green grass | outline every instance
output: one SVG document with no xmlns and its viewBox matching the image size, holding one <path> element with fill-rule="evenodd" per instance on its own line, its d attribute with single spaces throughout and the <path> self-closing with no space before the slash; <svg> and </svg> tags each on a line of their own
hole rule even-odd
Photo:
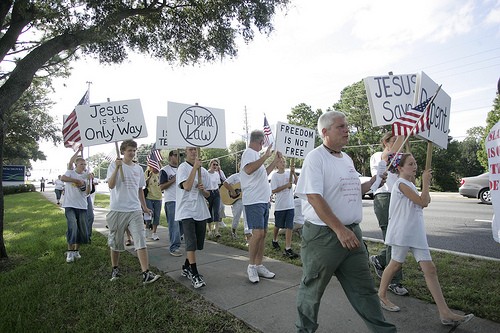
<svg viewBox="0 0 500 333">
<path fill-rule="evenodd" d="M 164 275 L 152 285 L 142 286 L 138 259 L 126 252 L 121 255 L 120 267 L 124 277 L 114 283 L 109 282 L 110 274 L 109 250 L 104 236 L 94 232 L 91 245 L 82 246 L 81 251 L 83 258 L 74 264 L 66 264 L 65 259 L 66 242 L 65 238 L 66 224 L 64 213 L 55 205 L 49 202 L 39 193 L 26 193 L 5 196 L 4 237 L 9 259 L 0 261 L 0 332 L 163 332 L 173 330 L 180 332 L 256 332 L 228 313 L 213 306 L 196 293 Z"/>
</svg>

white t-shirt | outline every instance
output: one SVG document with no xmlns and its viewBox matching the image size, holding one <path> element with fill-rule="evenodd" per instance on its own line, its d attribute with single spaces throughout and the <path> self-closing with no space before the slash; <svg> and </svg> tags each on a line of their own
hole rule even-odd
<svg viewBox="0 0 500 333">
<path fill-rule="evenodd" d="M 398 178 L 397 174 L 387 171 L 387 176 L 386 181 L 383 186 L 379 187 L 375 192 L 374 194 L 385 193 L 389 193 L 391 192 L 394 185 Z M 379 163 L 382 159 L 382 152 L 377 152 L 372 155 L 370 159 L 370 163 L 371 175 L 374 176 L 376 175 L 378 171 L 378 167 Z"/>
<path fill-rule="evenodd" d="M 307 194 L 320 194 L 328 204 L 335 215 L 344 225 L 349 225 L 353 223 L 360 223 L 362 219 L 362 207 L 361 184 L 357 172 L 354 167 L 352 160 L 347 154 L 342 153 L 342 158 L 331 155 L 322 144 L 309 153 L 305 159 L 295 192 L 296 195 L 303 199 L 303 213 L 305 220 L 317 225 L 325 226 L 326 224 L 319 218 L 314 209 L 307 200 Z"/>
<path fill-rule="evenodd" d="M 54 183 L 55 183 L 55 189 L 60 190 L 64 190 L 65 183 L 61 180 L 60 179 L 56 179 Z"/>
<path fill-rule="evenodd" d="M 297 197 L 297 198 L 294 199 L 294 221 L 292 222 L 299 224 L 304 224 L 304 216 L 302 212 L 302 202 L 303 200 Z"/>
<path fill-rule="evenodd" d="M 198 188 L 198 171 L 195 176 L 193 184 L 190 191 L 187 191 L 180 187 L 181 183 L 185 182 L 188 178 L 194 166 L 184 161 L 178 168 L 176 178 L 176 201 L 175 220 L 180 221 L 184 219 L 193 219 L 197 221 L 202 221 L 210 218 L 210 213 L 208 209 L 207 203 L 203 195 Z M 202 180 L 203 184 L 207 184 L 209 180 L 207 170 L 201 167 Z"/>
<path fill-rule="evenodd" d="M 391 198 L 389 206 L 389 222 L 385 242 L 385 244 L 390 245 L 407 246 L 422 249 L 429 249 L 426 234 L 423 215 L 423 208 L 419 205 L 413 202 L 400 191 L 399 184 L 402 183 L 408 186 L 418 194 L 418 190 L 413 183 L 402 178 L 398 178 L 391 192 Z"/>
<path fill-rule="evenodd" d="M 221 177 L 219 173 L 215 171 L 215 172 L 212 173 L 207 171 L 208 173 L 209 182 L 206 184 L 204 184 L 206 190 L 216 190 L 219 188 L 219 184 L 221 184 Z"/>
<path fill-rule="evenodd" d="M 247 148 L 242 155 L 241 160 L 240 174 L 243 204 L 248 205 L 260 203 L 269 203 L 271 192 L 268 181 L 266 167 L 262 165 L 250 175 L 245 172 L 244 167 L 248 164 L 258 160 L 260 157 L 260 153 L 251 148 Z"/>
<path fill-rule="evenodd" d="M 239 183 L 240 183 L 241 179 L 240 180 L 240 175 L 239 173 L 235 173 L 230 176 L 225 180 L 229 185 L 233 185 Z"/>
<path fill-rule="evenodd" d="M 87 175 L 84 171 L 81 175 L 74 170 L 67 170 L 64 176 L 76 179 L 80 179 L 84 181 L 85 185 L 80 188 L 75 183 L 71 182 L 65 182 L 65 196 L 62 207 L 66 208 L 87 209 L 87 200 L 86 187 L 88 182 Z"/>
<path fill-rule="evenodd" d="M 285 189 L 275 194 L 275 211 L 294 209 L 294 195 L 291 187 L 290 189 Z M 285 171 L 281 174 L 278 172 L 274 173 L 271 178 L 271 190 L 274 190 L 284 185 L 289 183 L 290 177 L 290 171 Z"/>
<path fill-rule="evenodd" d="M 139 189 L 143 189 L 146 185 L 142 167 L 137 164 L 129 165 L 122 163 L 122 168 L 124 176 L 124 180 L 122 180 L 121 171 L 117 171 L 115 187 L 110 190 L 110 211 L 129 212 L 142 210 L 141 204 L 139 198 Z M 116 162 L 111 162 L 107 171 L 107 178 L 108 182 L 113 172 L 116 168 Z"/>
<path fill-rule="evenodd" d="M 170 165 L 167 165 L 161 169 L 160 176 L 160 183 L 164 183 L 170 180 L 176 175 L 177 171 L 177 167 L 174 167 Z M 175 183 L 171 184 L 168 188 L 164 190 L 164 201 L 167 202 L 176 201 L 176 185 Z"/>
</svg>

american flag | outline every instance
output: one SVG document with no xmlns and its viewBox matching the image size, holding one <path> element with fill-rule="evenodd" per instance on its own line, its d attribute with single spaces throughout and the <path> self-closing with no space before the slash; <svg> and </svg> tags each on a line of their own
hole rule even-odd
<svg viewBox="0 0 500 333">
<path fill-rule="evenodd" d="M 404 116 L 400 118 L 392 124 L 392 132 L 394 136 L 407 136 L 415 134 L 429 129 L 429 117 L 431 101 L 434 97 L 432 96 L 420 104 L 414 107 L 410 110 L 406 112 Z"/>
<path fill-rule="evenodd" d="M 163 158 L 162 157 L 159 149 L 156 149 L 156 144 L 153 144 L 151 151 L 147 158 L 147 166 L 157 170 L 160 171 L 161 167 L 160 161 L 161 162 Z"/>
<path fill-rule="evenodd" d="M 63 135 L 64 146 L 68 148 L 73 148 L 74 151 L 77 151 L 80 145 L 81 140 L 80 133 L 78 128 L 78 124 L 76 112 L 76 109 L 72 109 L 74 110 L 64 119 L 62 131 Z M 79 105 L 89 104 L 89 90 L 87 90 L 81 99 L 78 104 Z"/>
<path fill-rule="evenodd" d="M 271 129 L 267 120 L 267 118 L 268 117 L 264 116 L 264 124 L 263 128 L 264 136 L 264 145 L 262 146 L 266 147 L 274 143 L 274 140 Z"/>
</svg>

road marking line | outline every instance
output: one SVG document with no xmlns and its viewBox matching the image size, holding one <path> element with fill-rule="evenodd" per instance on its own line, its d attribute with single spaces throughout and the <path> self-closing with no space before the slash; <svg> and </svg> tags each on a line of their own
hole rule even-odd
<svg viewBox="0 0 500 333">
<path fill-rule="evenodd" d="M 492 223 L 492 220 L 486 220 L 476 219 L 473 221 L 478 222 L 483 222 Z"/>
</svg>

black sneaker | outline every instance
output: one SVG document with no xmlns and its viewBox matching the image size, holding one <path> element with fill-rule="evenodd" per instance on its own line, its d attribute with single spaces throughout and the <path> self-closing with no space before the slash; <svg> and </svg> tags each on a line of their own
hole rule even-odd
<svg viewBox="0 0 500 333">
<path fill-rule="evenodd" d="M 404 296 L 409 294 L 407 293 L 409 293 L 407 289 L 399 283 L 400 284 L 393 283 L 395 284 L 391 284 L 388 286 L 388 290 L 399 296 Z"/>
<path fill-rule="evenodd" d="M 291 249 L 285 249 L 284 253 L 282 254 L 286 257 L 290 259 L 294 259 L 299 257 L 299 255 L 297 253 L 293 252 L 294 251 L 290 248 Z"/>
<path fill-rule="evenodd" d="M 143 273 L 143 284 L 149 284 L 154 282 L 160 278 L 160 276 L 150 271 L 148 271 Z"/>
<path fill-rule="evenodd" d="M 121 278 L 121 275 L 119 271 L 118 266 L 117 268 L 113 268 L 112 271 L 112 276 L 110 280 L 111 281 L 113 281 L 119 278 L 120 276 Z"/>
<path fill-rule="evenodd" d="M 183 264 L 182 269 L 181 276 L 186 277 L 191 280 L 192 278 L 192 274 L 191 270 L 189 266 L 184 266 Z"/>
<path fill-rule="evenodd" d="M 203 281 L 203 276 L 199 274 L 195 274 L 197 275 L 193 275 L 191 279 L 192 284 L 195 289 L 202 288 L 200 287 L 206 286 L 206 284 L 204 280 Z"/>
<path fill-rule="evenodd" d="M 281 248 L 278 242 L 273 240 L 272 241 L 272 245 L 275 250 L 280 250 Z"/>
<path fill-rule="evenodd" d="M 375 255 L 373 255 L 369 257 L 369 261 L 372 265 L 375 271 L 376 275 L 380 278 L 382 278 L 382 276 L 384 269 L 377 258 L 377 256 Z"/>
</svg>

